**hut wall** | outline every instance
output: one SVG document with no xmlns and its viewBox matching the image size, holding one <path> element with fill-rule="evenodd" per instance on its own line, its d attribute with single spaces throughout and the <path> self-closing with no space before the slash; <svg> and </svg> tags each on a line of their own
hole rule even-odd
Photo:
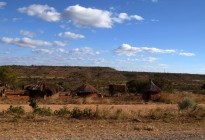
<svg viewBox="0 0 205 140">
<path fill-rule="evenodd" d="M 78 91 L 77 96 L 84 97 L 97 97 L 97 93 L 91 93 L 85 92 L 81 92 L 79 93 Z"/>
<path fill-rule="evenodd" d="M 36 90 L 35 91 L 29 90 L 29 98 L 44 98 L 44 93 L 40 91 Z"/>
<path fill-rule="evenodd" d="M 60 94 L 58 93 L 56 93 L 51 96 L 48 98 L 54 99 L 58 99 Z"/>
</svg>

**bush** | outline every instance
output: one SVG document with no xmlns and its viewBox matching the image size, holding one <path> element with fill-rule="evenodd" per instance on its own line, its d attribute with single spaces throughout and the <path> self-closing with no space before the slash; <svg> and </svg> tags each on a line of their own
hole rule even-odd
<svg viewBox="0 0 205 140">
<path fill-rule="evenodd" d="M 205 118 L 205 108 L 201 107 L 202 106 L 197 106 L 194 110 L 189 113 L 189 116 L 192 117 L 199 119 L 201 119 Z"/>
<path fill-rule="evenodd" d="M 33 110 L 35 111 L 32 113 L 44 116 L 48 116 L 52 115 L 52 111 L 50 107 L 46 108 L 45 107 L 41 108 L 37 108 Z"/>
<path fill-rule="evenodd" d="M 184 98 L 186 99 L 182 100 L 183 101 L 179 103 L 178 106 L 180 110 L 188 109 L 192 109 L 196 107 L 197 104 L 196 103 L 193 99 L 189 98 Z"/>
<path fill-rule="evenodd" d="M 74 109 L 70 112 L 70 116 L 73 118 L 81 118 L 82 116 L 82 112 L 79 108 L 75 107 L 76 108 L 72 108 Z"/>
<path fill-rule="evenodd" d="M 142 89 L 147 83 L 144 81 L 134 80 L 132 80 L 128 82 L 127 85 L 128 91 L 134 93 L 140 93 Z"/>
<path fill-rule="evenodd" d="M 11 113 L 19 115 L 25 114 L 25 111 L 22 106 L 17 106 L 15 107 L 11 105 L 10 106 L 7 111 L 7 113 Z"/>
<path fill-rule="evenodd" d="M 70 112 L 67 107 L 64 107 L 58 110 L 54 111 L 54 114 L 58 116 L 65 116 L 70 114 Z"/>
<path fill-rule="evenodd" d="M 83 117 L 88 118 L 92 118 L 94 115 L 94 111 L 93 113 L 92 109 L 88 108 L 85 108 L 83 111 Z"/>
<path fill-rule="evenodd" d="M 36 100 L 32 99 L 30 100 L 29 101 L 29 106 L 30 106 L 34 109 L 38 108 L 38 106 Z"/>
</svg>

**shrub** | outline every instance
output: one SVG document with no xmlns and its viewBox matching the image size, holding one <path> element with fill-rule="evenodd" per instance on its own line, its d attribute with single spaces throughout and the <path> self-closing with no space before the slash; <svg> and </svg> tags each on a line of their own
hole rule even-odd
<svg viewBox="0 0 205 140">
<path fill-rule="evenodd" d="M 92 118 L 94 115 L 94 111 L 93 113 L 92 109 L 88 108 L 85 108 L 83 111 L 83 117 L 88 118 Z"/>
<path fill-rule="evenodd" d="M 182 100 L 183 101 L 179 103 L 178 106 L 180 110 L 188 109 L 192 109 L 196 107 L 197 104 L 196 103 L 193 99 L 189 98 L 186 98 Z"/>
<path fill-rule="evenodd" d="M 189 113 L 189 116 L 192 117 L 199 119 L 205 118 L 205 108 L 201 107 L 202 106 L 197 106 L 194 110 Z"/>
<path fill-rule="evenodd" d="M 38 108 L 38 106 L 36 100 L 32 99 L 30 100 L 29 101 L 29 106 L 30 106 L 34 109 Z"/>
<path fill-rule="evenodd" d="M 74 109 L 70 112 L 70 116 L 73 118 L 78 118 L 78 119 L 82 117 L 82 111 L 78 108 L 77 107 L 73 108 Z"/>
<path fill-rule="evenodd" d="M 39 108 L 34 109 L 34 112 L 32 113 L 44 116 L 48 116 L 52 115 L 52 111 L 50 107 L 46 108 L 45 107 L 41 108 L 37 107 Z"/>
<path fill-rule="evenodd" d="M 153 120 L 157 120 L 161 119 L 163 115 L 163 111 L 160 109 L 156 109 L 154 110 L 150 110 L 150 112 L 148 114 L 148 118 L 152 119 Z"/>
<path fill-rule="evenodd" d="M 58 110 L 54 111 L 54 114 L 58 116 L 63 116 L 71 114 L 70 113 L 70 112 L 67 107 L 64 107 Z"/>
<path fill-rule="evenodd" d="M 17 106 L 15 107 L 11 105 L 10 106 L 7 111 L 9 113 L 11 113 L 19 115 L 25 114 L 25 111 L 22 106 Z"/>
</svg>

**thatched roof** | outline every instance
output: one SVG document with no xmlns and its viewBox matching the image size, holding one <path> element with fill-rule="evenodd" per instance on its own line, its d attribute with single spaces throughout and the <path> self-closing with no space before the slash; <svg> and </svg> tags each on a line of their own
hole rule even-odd
<svg viewBox="0 0 205 140">
<path fill-rule="evenodd" d="M 75 91 L 79 93 L 97 93 L 98 92 L 97 89 L 92 86 L 88 84 L 83 84 L 82 86 L 78 87 Z"/>
<path fill-rule="evenodd" d="M 154 84 L 152 80 L 150 80 L 150 81 L 142 90 L 142 92 L 147 93 L 145 92 L 157 93 L 161 92 L 161 89 Z"/>
<path fill-rule="evenodd" d="M 38 91 L 45 92 L 43 91 L 48 90 L 52 92 L 52 93 L 56 93 L 62 90 L 62 88 L 58 85 L 49 83 L 41 82 L 36 83 L 38 84 L 34 84 L 25 86 L 24 90 L 25 88 L 25 90 L 34 91 Z"/>
</svg>

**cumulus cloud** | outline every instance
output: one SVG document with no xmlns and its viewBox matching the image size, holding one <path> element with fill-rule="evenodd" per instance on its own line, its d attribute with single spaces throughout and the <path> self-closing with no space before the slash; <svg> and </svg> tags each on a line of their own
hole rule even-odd
<svg viewBox="0 0 205 140">
<path fill-rule="evenodd" d="M 86 37 L 83 35 L 70 32 L 62 32 L 64 33 L 59 33 L 58 36 L 60 37 L 74 39 L 82 39 Z"/>
<path fill-rule="evenodd" d="M 121 13 L 116 16 L 112 12 L 104 10 L 97 9 L 93 8 L 89 8 L 83 7 L 79 5 L 73 5 L 75 6 L 70 6 L 65 9 L 64 12 L 64 17 L 69 19 L 77 26 L 91 27 L 106 28 L 112 28 L 113 24 L 116 23 L 121 23 L 126 20 L 135 20 L 140 21 L 144 20 L 144 18 L 138 15 L 129 15 L 126 13 Z"/>
<path fill-rule="evenodd" d="M 24 30 L 20 30 L 20 34 L 26 37 L 27 37 L 31 38 L 35 36 L 35 34 L 29 31 Z"/>
<path fill-rule="evenodd" d="M 130 16 L 126 13 L 121 13 L 117 16 L 119 17 L 114 17 L 113 20 L 114 22 L 121 23 L 125 20 L 130 20 L 134 19 L 135 20 L 140 21 L 144 20 L 144 18 L 138 15 L 132 15 Z"/>
<path fill-rule="evenodd" d="M 35 49 L 37 50 L 33 50 L 31 51 L 35 53 L 48 54 L 52 54 L 54 52 L 52 50 L 44 49 Z"/>
<path fill-rule="evenodd" d="M 122 45 L 115 49 L 114 52 L 115 54 L 120 55 L 124 55 L 131 56 L 136 55 L 136 53 L 142 52 L 157 53 L 175 53 L 176 51 L 172 49 L 164 49 L 166 50 L 156 48 L 142 47 L 135 47 L 131 46 L 128 44 L 122 44 Z"/>
<path fill-rule="evenodd" d="M 112 26 L 112 19 L 111 17 L 112 13 L 108 11 L 104 10 L 97 9 L 93 8 L 86 8 L 79 5 L 74 5 L 76 6 L 71 6 L 67 7 L 64 11 L 64 17 L 69 19 L 72 20 L 75 25 L 80 26 L 92 27 L 107 28 L 111 28 Z"/>
<path fill-rule="evenodd" d="M 69 50 L 69 54 L 79 55 L 83 55 L 87 54 L 90 55 L 99 54 L 98 51 L 96 53 L 92 48 L 88 47 L 83 47 L 85 48 L 76 48 L 70 51 Z"/>
<path fill-rule="evenodd" d="M 0 9 L 2 9 L 8 4 L 6 2 L 0 2 Z"/>
<path fill-rule="evenodd" d="M 21 47 L 34 48 L 42 46 L 52 47 L 57 46 L 64 46 L 67 44 L 58 41 L 50 42 L 39 40 L 33 40 L 29 38 L 12 38 L 2 37 L 4 38 L 0 38 L 0 42 L 5 44 L 9 44 Z"/>
<path fill-rule="evenodd" d="M 21 13 L 25 13 L 30 16 L 36 16 L 43 20 L 50 22 L 55 22 L 60 20 L 61 18 L 61 14 L 56 11 L 55 8 L 51 7 L 50 7 L 47 5 L 42 5 L 35 4 L 31 5 L 27 7 L 23 7 L 18 9 L 19 12 Z"/>
<path fill-rule="evenodd" d="M 179 55 L 184 56 L 190 56 L 188 57 L 192 56 L 196 56 L 195 55 L 194 53 L 188 53 L 182 52 L 184 53 L 179 53 Z"/>
</svg>

